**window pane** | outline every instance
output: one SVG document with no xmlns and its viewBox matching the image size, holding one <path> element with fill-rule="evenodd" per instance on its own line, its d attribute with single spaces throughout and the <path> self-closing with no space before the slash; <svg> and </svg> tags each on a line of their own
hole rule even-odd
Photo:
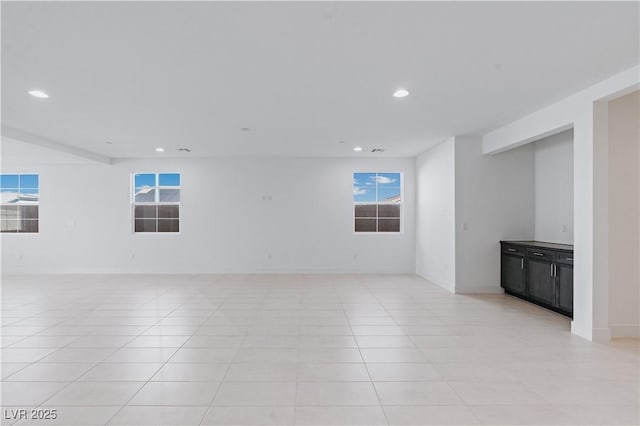
<svg viewBox="0 0 640 426">
<path fill-rule="evenodd" d="M 400 220 L 398 219 L 378 219 L 378 232 L 400 232 Z"/>
<path fill-rule="evenodd" d="M 19 217 L 23 219 L 38 219 L 39 217 L 39 206 L 35 205 L 34 206 L 26 205 L 22 205 L 19 209 Z"/>
<path fill-rule="evenodd" d="M 180 186 L 180 174 L 178 173 L 163 173 L 159 174 L 159 186 Z"/>
<path fill-rule="evenodd" d="M 36 218 L 35 220 L 29 219 L 22 219 L 20 222 L 20 227 L 19 232 L 26 233 L 35 233 L 39 232 L 39 222 Z"/>
<path fill-rule="evenodd" d="M 162 206 L 158 206 L 158 217 L 167 219 L 172 218 L 176 218 L 175 219 L 179 218 L 179 206 L 175 205 L 160 205 Z"/>
<path fill-rule="evenodd" d="M 22 190 L 27 189 L 35 189 L 39 188 L 39 180 L 38 175 L 32 174 L 25 175 L 19 175 L 19 186 Z M 27 192 L 38 192 L 36 191 L 24 191 Z"/>
<path fill-rule="evenodd" d="M 160 189 L 159 192 L 160 199 L 158 200 L 161 202 L 180 202 L 180 189 Z"/>
<path fill-rule="evenodd" d="M 155 202 L 155 193 L 156 189 L 154 188 L 143 188 L 138 191 L 136 191 L 135 196 L 135 203 Z"/>
<path fill-rule="evenodd" d="M 354 173 L 353 178 L 353 202 L 376 202 L 376 196 L 375 173 Z"/>
<path fill-rule="evenodd" d="M 156 232 L 156 226 L 157 220 L 155 219 L 135 219 L 135 232 Z"/>
<path fill-rule="evenodd" d="M 19 186 L 19 182 L 18 175 L 2 174 L 0 174 L 0 189 L 17 189 Z"/>
<path fill-rule="evenodd" d="M 377 205 L 373 204 L 371 205 L 355 205 L 355 217 L 376 217 L 377 213 Z"/>
<path fill-rule="evenodd" d="M 0 231 L 3 232 L 17 232 L 18 226 L 18 221 L 16 220 L 7 220 L 3 219 L 1 220 L 0 221 Z"/>
<path fill-rule="evenodd" d="M 17 197 L 17 202 L 24 204 L 37 204 L 39 200 L 38 188 L 28 189 L 21 188 L 21 190 Z"/>
<path fill-rule="evenodd" d="M 135 206 L 135 211 L 134 215 L 136 219 L 141 218 L 151 218 L 155 219 L 157 216 L 157 206 Z"/>
<path fill-rule="evenodd" d="M 17 219 L 18 211 L 18 206 L 16 205 L 2 205 L 4 206 L 0 206 L 0 218 L 5 219 Z"/>
<path fill-rule="evenodd" d="M 378 216 L 381 217 L 392 217 L 399 218 L 400 216 L 400 205 L 394 204 L 380 204 L 378 207 Z"/>
<path fill-rule="evenodd" d="M 383 187 L 386 186 L 391 186 L 400 187 L 400 173 L 377 173 L 377 179 L 378 185 Z"/>
<path fill-rule="evenodd" d="M 135 174 L 134 179 L 134 186 L 136 194 L 141 188 L 150 187 L 156 187 L 156 174 Z"/>
<path fill-rule="evenodd" d="M 13 189 L 4 189 L 0 192 L 1 202 L 3 204 L 7 204 L 16 203 L 19 201 L 19 197 L 18 190 L 17 188 Z"/>
<path fill-rule="evenodd" d="M 376 219 L 355 219 L 355 232 L 376 232 Z"/>
<path fill-rule="evenodd" d="M 159 219 L 158 222 L 158 232 L 179 232 L 179 220 L 175 219 Z"/>
<path fill-rule="evenodd" d="M 379 186 L 378 191 L 378 199 L 380 203 L 401 203 L 401 191 L 399 187 L 393 187 Z"/>
</svg>

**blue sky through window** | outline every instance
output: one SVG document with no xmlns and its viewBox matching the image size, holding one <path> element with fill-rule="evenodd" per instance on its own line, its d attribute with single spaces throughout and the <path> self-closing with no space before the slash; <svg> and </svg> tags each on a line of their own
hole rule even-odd
<svg viewBox="0 0 640 426">
<path fill-rule="evenodd" d="M 1 204 L 20 204 L 24 203 L 31 204 L 38 202 L 39 194 L 39 176 L 36 174 L 0 174 L 0 193 L 2 193 Z"/>
<path fill-rule="evenodd" d="M 19 178 L 17 174 L 16 175 L 2 174 L 0 177 L 0 187 L 2 190 L 4 192 L 12 190 L 17 190 L 18 186 Z"/>
<path fill-rule="evenodd" d="M 35 189 L 39 188 L 39 179 L 38 175 L 31 174 L 27 174 L 25 175 L 19 175 L 19 187 L 22 189 Z"/>
<path fill-rule="evenodd" d="M 401 195 L 401 177 L 400 173 L 354 173 L 353 178 L 353 203 L 379 203 L 387 201 L 391 199 L 399 199 L 395 202 L 398 202 Z"/>
<path fill-rule="evenodd" d="M 138 192 L 140 189 L 148 187 L 156 187 L 156 174 L 152 173 L 148 173 L 146 174 L 135 174 L 134 179 L 134 186 L 135 192 Z M 159 173 L 158 176 L 158 181 L 159 186 L 180 186 L 180 173 Z"/>
<path fill-rule="evenodd" d="M 156 174 L 135 174 L 135 191 L 138 192 L 141 188 L 148 187 L 156 187 Z"/>
<path fill-rule="evenodd" d="M 163 173 L 159 174 L 159 186 L 180 186 L 180 174 L 178 173 Z"/>
</svg>

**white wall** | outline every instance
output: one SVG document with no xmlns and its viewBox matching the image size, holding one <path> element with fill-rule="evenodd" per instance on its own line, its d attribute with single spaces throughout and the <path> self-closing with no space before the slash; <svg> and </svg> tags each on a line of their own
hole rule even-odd
<svg viewBox="0 0 640 426">
<path fill-rule="evenodd" d="M 531 144 L 494 155 L 482 155 L 482 138 L 474 137 L 456 137 L 455 151 L 456 265 L 456 293 L 492 293 L 502 292 L 500 285 L 500 240 L 531 240 L 534 233 L 534 148 Z"/>
<path fill-rule="evenodd" d="M 430 281 L 451 291 L 455 291 L 455 139 L 452 138 L 442 143 L 438 144 L 416 158 L 416 238 L 416 273 Z"/>
<path fill-rule="evenodd" d="M 3 173 L 28 171 L 41 173 L 40 231 L 39 235 L 17 234 L 2 234 L 2 273 L 128 272 L 163 273 L 246 272 L 370 272 L 413 273 L 415 269 L 414 177 L 415 159 L 323 159 L 281 158 L 275 159 L 219 158 L 203 159 L 126 160 L 110 165 L 5 165 Z M 369 171 L 398 171 L 404 174 L 403 234 L 368 235 L 352 233 L 352 172 Z M 181 232 L 177 234 L 133 234 L 131 230 L 130 183 L 131 172 L 182 172 Z M 272 201 L 262 200 L 262 196 L 270 196 Z"/>
<path fill-rule="evenodd" d="M 609 239 L 608 243 L 609 251 L 609 325 L 612 337 L 640 336 L 640 190 L 640 107 L 640 95 L 638 91 L 609 102 L 608 111 L 608 157 Z"/>
<path fill-rule="evenodd" d="M 533 144 L 535 149 L 535 240 L 542 241 L 569 244 L 573 244 L 573 130 L 571 129 L 542 139 Z"/>
</svg>

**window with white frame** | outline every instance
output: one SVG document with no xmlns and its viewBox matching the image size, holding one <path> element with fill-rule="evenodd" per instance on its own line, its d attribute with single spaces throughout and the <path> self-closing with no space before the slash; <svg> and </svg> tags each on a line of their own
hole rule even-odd
<svg viewBox="0 0 640 426">
<path fill-rule="evenodd" d="M 36 174 L 0 174 L 0 192 L 1 196 L 0 211 L 0 232 L 7 233 L 39 233 L 39 176 Z"/>
<path fill-rule="evenodd" d="M 384 232 L 388 233 L 401 232 L 402 178 L 401 173 L 357 172 L 353 174 L 354 232 Z"/>
<path fill-rule="evenodd" d="M 134 224 L 134 232 L 138 233 L 171 232 L 180 232 L 180 199 L 181 177 L 180 173 L 135 173 L 133 177 L 132 200 Z"/>
</svg>

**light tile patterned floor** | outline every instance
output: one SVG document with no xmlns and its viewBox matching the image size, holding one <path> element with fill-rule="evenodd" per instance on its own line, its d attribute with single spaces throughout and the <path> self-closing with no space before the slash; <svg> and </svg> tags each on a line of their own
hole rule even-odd
<svg viewBox="0 0 640 426">
<path fill-rule="evenodd" d="M 478 296 L 453 295 L 413 275 L 378 275 L 79 275 L 3 277 L 2 286 L 2 390 L 3 424 L 222 425 L 276 424 L 280 425 L 557 424 L 639 425 L 639 341 L 622 340 L 607 344 L 592 343 L 570 334 L 568 319 L 506 295 Z M 57 409 L 57 420 L 10 420 L 11 415 L 18 409 Z"/>
</svg>

